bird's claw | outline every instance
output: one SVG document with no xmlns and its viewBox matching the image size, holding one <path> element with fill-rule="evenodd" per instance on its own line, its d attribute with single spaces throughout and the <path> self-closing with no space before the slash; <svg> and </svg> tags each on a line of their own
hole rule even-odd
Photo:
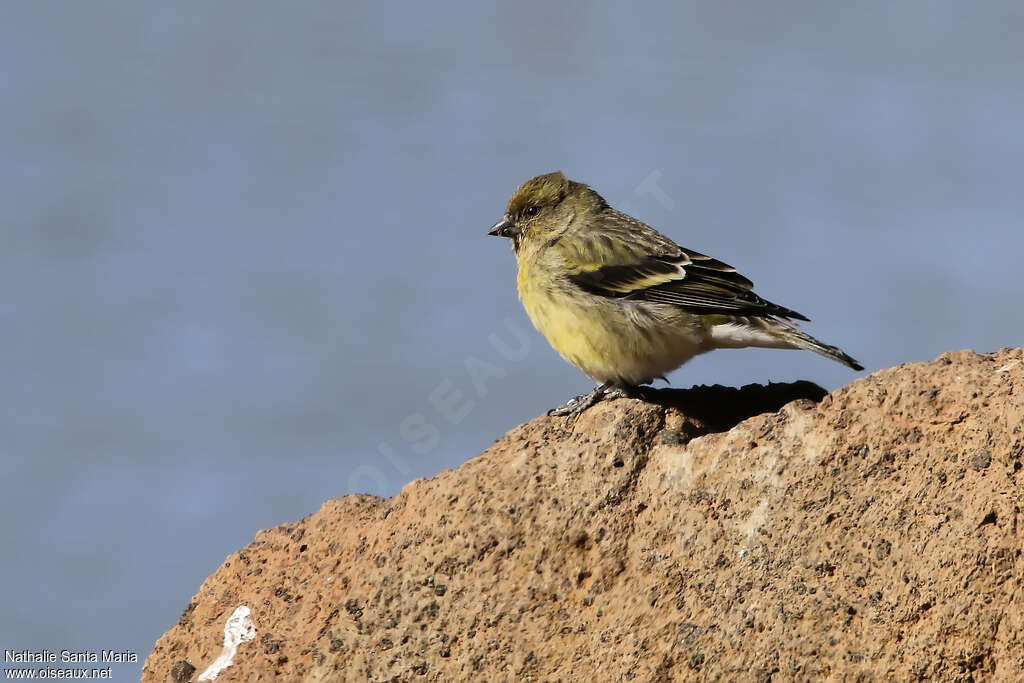
<svg viewBox="0 0 1024 683">
<path fill-rule="evenodd" d="M 571 419 L 601 401 L 629 397 L 629 392 L 624 388 L 608 384 L 602 384 L 587 394 L 579 395 L 570 400 L 563 405 L 549 411 L 549 415 Z"/>
</svg>

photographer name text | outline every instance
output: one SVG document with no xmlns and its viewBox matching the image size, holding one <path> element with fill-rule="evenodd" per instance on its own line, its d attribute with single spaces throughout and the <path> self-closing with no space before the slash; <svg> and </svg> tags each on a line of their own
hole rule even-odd
<svg viewBox="0 0 1024 683">
<path fill-rule="evenodd" d="M 104 650 L 94 651 L 88 650 L 82 651 L 60 650 L 4 650 L 5 662 L 14 663 L 99 663 L 138 663 L 138 654 L 130 650 Z"/>
</svg>

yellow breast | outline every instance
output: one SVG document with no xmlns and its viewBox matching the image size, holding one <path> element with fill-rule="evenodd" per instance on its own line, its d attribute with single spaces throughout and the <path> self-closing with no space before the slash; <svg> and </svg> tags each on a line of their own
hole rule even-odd
<svg viewBox="0 0 1024 683">
<path fill-rule="evenodd" d="M 633 385 L 645 383 L 676 368 L 701 350 L 702 331 L 694 325 L 696 317 L 675 312 L 670 309 L 622 300 L 615 300 L 588 294 L 573 287 L 536 264 L 521 259 L 517 281 L 519 296 L 531 321 L 561 356 L 597 381 Z"/>
</svg>

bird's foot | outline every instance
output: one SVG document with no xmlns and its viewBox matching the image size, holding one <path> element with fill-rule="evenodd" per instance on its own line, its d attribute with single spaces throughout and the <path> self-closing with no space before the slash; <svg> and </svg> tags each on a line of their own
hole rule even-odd
<svg viewBox="0 0 1024 683">
<path fill-rule="evenodd" d="M 613 400 L 617 398 L 631 397 L 631 393 L 627 388 L 608 383 L 604 383 L 587 394 L 576 396 L 563 405 L 548 412 L 550 416 L 573 418 L 592 406 L 604 400 Z"/>
</svg>

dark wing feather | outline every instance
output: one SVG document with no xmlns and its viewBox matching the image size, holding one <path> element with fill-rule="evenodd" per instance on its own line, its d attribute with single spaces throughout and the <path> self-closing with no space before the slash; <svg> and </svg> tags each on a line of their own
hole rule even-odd
<svg viewBox="0 0 1024 683">
<path fill-rule="evenodd" d="M 809 320 L 801 314 L 765 300 L 752 291 L 753 283 L 727 264 L 698 252 L 677 247 L 670 242 L 675 252 L 656 256 L 631 253 L 627 263 L 619 263 L 597 267 L 583 267 L 569 274 L 570 281 L 589 293 L 608 297 L 637 299 L 675 305 L 697 314 L 718 314 L 760 316 L 774 316 L 792 319 Z M 669 240 L 659 235 L 659 247 Z"/>
</svg>

